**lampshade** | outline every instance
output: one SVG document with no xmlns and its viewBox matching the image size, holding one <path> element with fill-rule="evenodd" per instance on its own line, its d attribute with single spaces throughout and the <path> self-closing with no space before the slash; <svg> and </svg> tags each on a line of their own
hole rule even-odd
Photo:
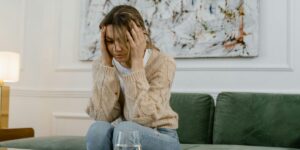
<svg viewBox="0 0 300 150">
<path fill-rule="evenodd" d="M 20 57 L 19 54 L 14 52 L 0 51 L 0 80 L 2 80 L 5 82 L 17 82 L 19 79 L 20 61 Z"/>
</svg>

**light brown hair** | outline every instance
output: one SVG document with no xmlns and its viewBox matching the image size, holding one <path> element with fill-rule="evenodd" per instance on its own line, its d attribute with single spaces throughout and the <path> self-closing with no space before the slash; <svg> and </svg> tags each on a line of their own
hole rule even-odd
<svg viewBox="0 0 300 150">
<path fill-rule="evenodd" d="M 131 22 L 132 20 L 136 25 L 142 29 L 147 36 L 148 37 L 147 42 L 148 47 L 157 49 L 153 44 L 150 37 L 150 32 L 146 30 L 146 28 L 143 19 L 141 15 L 137 9 L 131 6 L 127 5 L 118 5 L 120 6 L 115 6 L 104 18 L 101 22 L 99 26 L 100 30 L 103 26 L 112 25 L 113 25 L 113 31 L 114 37 L 118 37 L 115 35 L 118 35 L 119 39 L 115 39 L 115 40 L 119 40 L 120 44 L 124 46 L 129 49 L 129 46 L 127 40 L 126 31 L 130 32 L 133 27 L 133 26 Z"/>
</svg>

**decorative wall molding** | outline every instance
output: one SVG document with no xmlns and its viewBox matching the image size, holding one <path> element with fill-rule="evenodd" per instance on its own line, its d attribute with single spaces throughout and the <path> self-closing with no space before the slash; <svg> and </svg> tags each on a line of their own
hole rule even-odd
<svg viewBox="0 0 300 150">
<path fill-rule="evenodd" d="M 56 112 L 52 113 L 53 118 L 56 119 L 70 119 L 85 120 L 93 120 L 85 113 L 77 113 L 61 112 Z"/>
<path fill-rule="evenodd" d="M 83 89 L 81 90 L 64 89 L 60 90 L 45 89 L 41 90 L 37 89 L 11 89 L 11 94 L 12 96 L 21 97 L 34 97 L 61 98 L 81 98 L 88 99 L 91 95 L 91 91 Z M 182 89 L 176 88 L 178 89 L 172 89 L 172 92 L 176 93 L 205 93 L 213 95 L 211 96 L 215 96 L 217 95 L 221 92 L 243 92 L 264 93 L 275 93 L 296 94 L 300 94 L 300 90 L 287 90 L 269 89 L 265 90 L 247 89 L 242 90 L 230 89 L 219 90 L 217 89 L 207 89 L 209 90 L 201 89 L 190 89 L 184 88 L 186 89 Z"/>
<path fill-rule="evenodd" d="M 21 48 L 19 52 L 20 52 L 20 62 L 21 62 L 20 66 L 20 70 L 21 72 L 24 71 L 24 56 L 25 40 L 25 27 L 26 11 L 26 0 L 22 0 L 21 3 L 21 16 L 20 31 L 20 48 Z"/>
<path fill-rule="evenodd" d="M 91 66 L 90 64 L 90 67 L 81 67 L 73 65 L 74 66 L 65 66 L 57 65 L 57 68 L 56 66 L 55 71 L 60 72 L 90 72 L 92 71 Z"/>
<path fill-rule="evenodd" d="M 276 71 L 291 72 L 293 71 L 292 67 L 289 65 L 289 61 L 287 61 L 287 64 L 279 65 L 263 65 L 259 66 L 255 65 L 251 66 L 234 66 L 220 65 L 216 65 L 211 67 L 207 66 L 202 66 L 202 67 L 182 65 L 177 67 L 177 71 Z"/>
<path fill-rule="evenodd" d="M 287 3 L 287 7 L 288 13 L 287 18 L 286 18 L 288 23 L 287 28 L 287 49 L 288 53 L 287 58 L 288 61 L 287 64 L 291 69 L 291 71 L 293 71 L 294 65 L 293 66 L 294 61 L 292 57 L 293 55 L 293 50 L 295 50 L 295 32 L 294 34 L 295 28 L 295 21 L 296 19 L 295 14 L 296 6 L 294 0 L 288 0 Z"/>
<path fill-rule="evenodd" d="M 56 2 L 58 15 L 58 21 L 57 21 L 59 28 L 59 33 L 58 42 L 59 42 L 56 50 L 55 51 L 55 56 L 54 61 L 55 71 L 58 72 L 90 72 L 91 70 L 91 62 L 87 61 L 79 61 L 79 49 L 78 51 L 79 45 L 79 39 L 80 33 L 79 35 L 80 29 L 80 25 L 78 28 L 74 28 L 73 34 L 74 33 L 78 33 L 78 37 L 72 37 L 73 43 L 78 45 L 74 47 L 72 52 L 74 53 L 68 55 L 68 56 L 72 56 L 69 61 L 72 61 L 68 63 L 70 64 L 63 64 L 61 61 L 63 51 L 65 53 L 67 52 L 62 48 L 64 47 L 63 42 L 64 37 L 66 36 L 64 32 L 64 22 L 65 18 L 63 17 L 69 17 L 64 14 L 65 9 L 70 7 L 68 0 L 58 0 L 60 1 Z M 77 0 L 78 4 L 76 5 L 80 8 L 75 12 L 81 12 L 81 8 L 80 7 L 84 2 L 86 0 Z M 81 13 L 75 16 L 77 17 L 81 17 Z M 80 18 L 77 18 L 79 21 L 80 23 Z M 76 65 L 74 62 L 78 61 Z M 88 63 L 85 66 L 84 63 Z M 82 25 L 79 23 L 78 23 L 78 24 Z M 78 39 L 78 40 L 75 39 L 79 38 Z"/>
<path fill-rule="evenodd" d="M 83 129 L 82 125 L 85 126 L 83 121 L 87 121 L 91 123 L 93 122 L 93 118 L 92 120 L 86 113 L 79 113 L 61 112 L 53 112 L 52 115 L 52 122 L 51 135 L 60 135 L 65 133 L 60 133 L 59 128 L 59 120 L 67 121 L 70 120 L 77 121 L 81 123 L 83 122 L 83 124 L 77 124 L 75 128 L 79 128 L 75 131 L 78 133 L 73 133 L 70 135 L 81 135 L 83 134 L 81 133 L 85 131 L 78 131 L 79 130 L 83 130 L 82 127 Z M 63 124 L 64 127 L 67 125 Z"/>
<path fill-rule="evenodd" d="M 292 55 L 293 45 L 292 41 L 293 35 L 293 18 L 292 20 L 293 12 L 293 1 L 286 1 L 287 7 L 286 9 L 287 13 L 286 21 L 287 27 L 287 33 L 286 44 L 287 42 L 286 49 L 286 58 L 283 58 L 287 61 L 285 63 L 277 65 L 268 64 L 240 65 L 224 65 L 221 62 L 217 64 L 208 66 L 206 65 L 200 66 L 187 64 L 185 65 L 177 63 L 177 71 L 269 71 L 288 72 L 292 72 L 293 70 L 291 55 Z M 91 71 L 91 67 L 87 65 L 70 65 L 62 64 L 58 59 L 56 64 L 55 71 L 60 72 L 89 72 Z M 55 58 L 59 59 L 61 54 L 59 52 L 63 52 L 61 42 L 59 48 L 57 51 L 57 57 Z M 62 17 L 59 22 L 61 27 L 60 31 L 63 32 L 62 26 L 64 17 Z M 60 10 L 59 10 L 61 14 L 60 16 L 66 16 L 62 14 L 64 6 L 59 6 Z M 63 0 L 58 4 L 63 5 L 65 4 L 62 2 L 67 0 Z M 62 35 L 60 35 L 60 39 L 62 39 Z M 82 1 L 80 0 L 78 2 L 82 3 Z M 78 58 L 77 54 L 75 57 Z M 80 31 L 76 31 L 74 32 L 78 32 Z"/>
<path fill-rule="evenodd" d="M 91 95 L 91 90 L 81 90 L 63 89 L 60 90 L 56 89 L 35 89 L 31 88 L 13 89 L 12 87 L 11 91 L 11 95 L 13 96 L 22 97 L 39 97 L 58 98 L 89 98 Z"/>
</svg>

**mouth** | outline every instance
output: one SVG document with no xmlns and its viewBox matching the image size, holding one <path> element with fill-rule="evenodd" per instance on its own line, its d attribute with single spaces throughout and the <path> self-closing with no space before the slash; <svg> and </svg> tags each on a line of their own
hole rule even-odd
<svg viewBox="0 0 300 150">
<path fill-rule="evenodd" d="M 125 55 L 115 55 L 116 60 L 117 59 L 120 59 L 125 57 Z"/>
</svg>

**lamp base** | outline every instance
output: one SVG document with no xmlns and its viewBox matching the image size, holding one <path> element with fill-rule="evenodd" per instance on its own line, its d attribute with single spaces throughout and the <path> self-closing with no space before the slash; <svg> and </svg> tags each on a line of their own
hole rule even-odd
<svg viewBox="0 0 300 150">
<path fill-rule="evenodd" d="M 0 129 L 7 128 L 8 128 L 8 120 L 9 104 L 9 87 L 4 85 L 0 85 Z"/>
</svg>

